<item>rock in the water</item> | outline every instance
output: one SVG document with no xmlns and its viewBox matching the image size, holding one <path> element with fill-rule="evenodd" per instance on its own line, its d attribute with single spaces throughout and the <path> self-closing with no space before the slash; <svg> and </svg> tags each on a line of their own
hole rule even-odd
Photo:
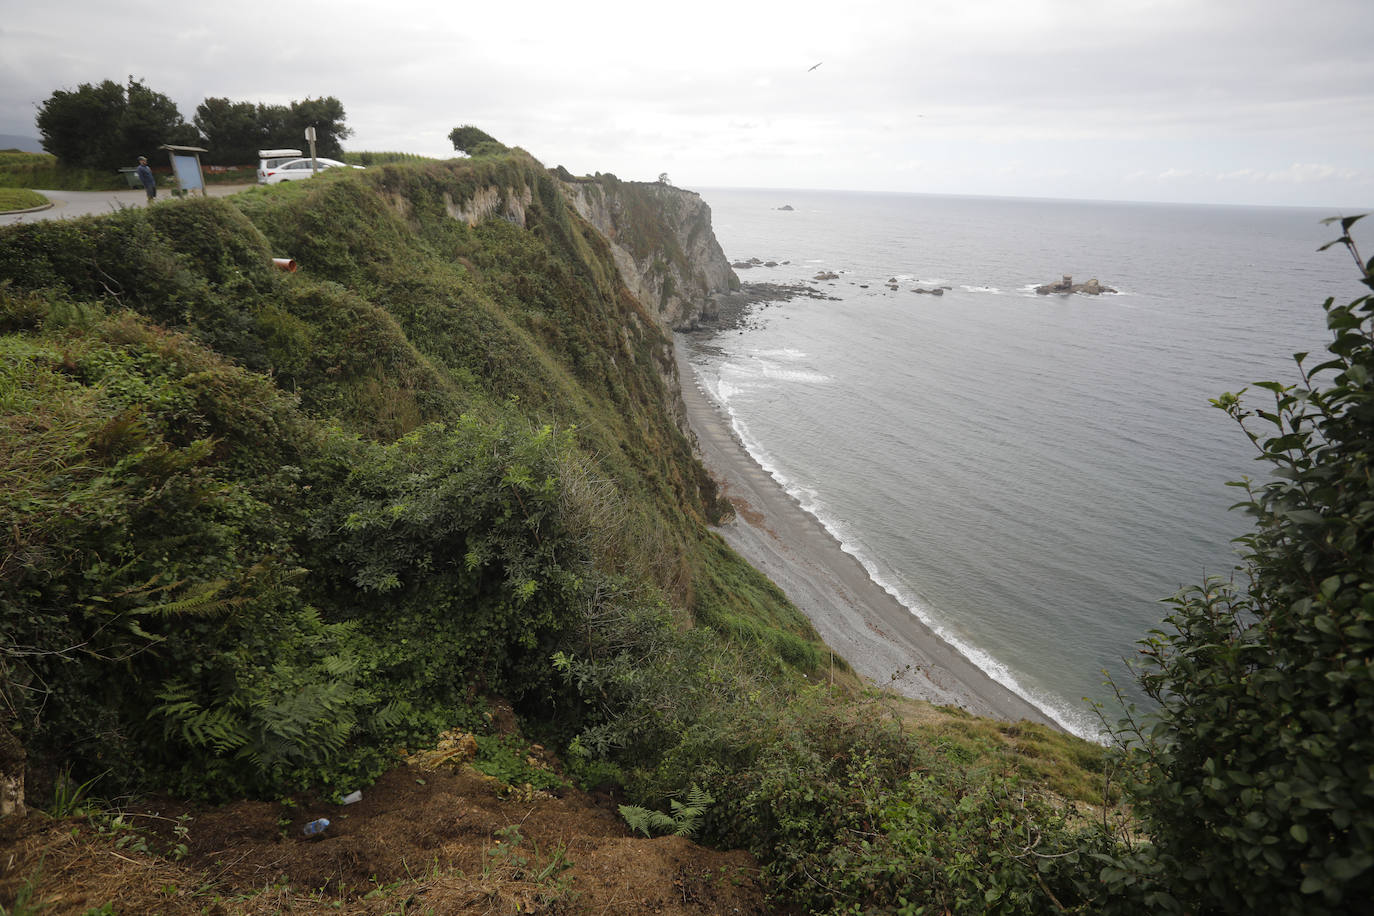
<svg viewBox="0 0 1374 916">
<path fill-rule="evenodd" d="M 829 271 L 823 271 L 816 274 L 813 279 L 818 280 L 835 280 L 839 278 L 839 274 Z"/>
<path fill-rule="evenodd" d="M 1040 295 L 1081 293 L 1091 295 L 1099 295 L 1105 293 L 1117 293 L 1115 289 L 1100 284 L 1098 280 L 1094 278 L 1082 284 L 1073 284 L 1071 275 L 1064 275 L 1060 282 L 1037 286 L 1035 292 Z"/>
<path fill-rule="evenodd" d="M 793 211 L 795 208 L 790 205 L 784 205 L 778 208 L 778 210 L 783 211 Z"/>
</svg>

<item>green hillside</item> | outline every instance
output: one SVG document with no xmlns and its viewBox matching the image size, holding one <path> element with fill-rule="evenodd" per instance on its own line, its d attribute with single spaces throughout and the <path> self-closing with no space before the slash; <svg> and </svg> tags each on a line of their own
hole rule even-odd
<svg viewBox="0 0 1374 916">
<path fill-rule="evenodd" d="M 398 163 L 215 199 L 176 201 L 95 218 L 16 225 L 0 233 L 0 531 L 6 542 L 0 588 L 6 745 L 22 744 L 34 804 L 58 787 L 97 779 L 100 793 L 163 792 L 210 800 L 346 790 L 378 777 L 402 747 L 425 746 L 448 728 L 487 734 L 491 698 L 510 701 L 525 733 L 558 750 L 575 781 L 618 785 L 635 803 L 663 812 L 696 787 L 714 798 L 696 828 L 702 840 L 755 852 L 777 896 L 818 912 L 865 906 L 1020 912 L 1091 904 L 1098 892 L 1089 852 L 1113 845 L 1096 806 L 1108 800 L 1103 749 L 1038 727 L 987 723 L 815 684 L 828 651 L 779 590 L 736 555 L 708 528 L 727 509 L 673 419 L 673 349 L 657 320 L 621 284 L 606 241 L 567 205 L 558 178 L 518 150 L 468 161 Z M 298 273 L 274 270 L 273 256 L 296 259 Z"/>
</svg>

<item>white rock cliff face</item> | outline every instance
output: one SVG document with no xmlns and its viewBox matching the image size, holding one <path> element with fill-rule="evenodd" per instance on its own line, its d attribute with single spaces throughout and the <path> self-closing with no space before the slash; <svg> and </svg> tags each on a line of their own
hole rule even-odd
<svg viewBox="0 0 1374 916">
<path fill-rule="evenodd" d="M 444 194 L 444 203 L 450 217 L 464 221 L 473 226 L 492 216 L 497 216 L 524 228 L 526 210 L 534 197 L 529 187 L 507 188 L 503 191 L 493 185 L 477 191 L 470 200 L 460 203 L 453 200 L 448 194 Z"/>
<path fill-rule="evenodd" d="M 713 233 L 709 206 L 696 193 L 663 184 L 610 181 L 564 181 L 560 184 L 573 208 L 608 239 L 618 268 L 627 287 L 667 330 L 689 330 L 716 313 L 716 298 L 738 288 L 739 282 Z M 661 235 L 663 226 L 671 235 Z"/>
</svg>

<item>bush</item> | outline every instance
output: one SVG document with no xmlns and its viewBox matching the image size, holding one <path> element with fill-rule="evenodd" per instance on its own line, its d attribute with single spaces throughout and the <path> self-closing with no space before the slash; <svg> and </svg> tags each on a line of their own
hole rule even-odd
<svg viewBox="0 0 1374 916">
<path fill-rule="evenodd" d="M 472 156 L 497 155 L 506 152 L 508 148 L 480 129 L 471 125 L 463 125 L 453 129 L 448 136 L 456 151 L 464 152 Z"/>
<path fill-rule="evenodd" d="M 801 687 L 794 676 L 764 677 L 767 656 L 751 655 L 704 628 L 677 630 L 666 611 L 630 592 L 605 589 L 589 607 L 584 641 L 554 659 L 583 700 L 585 725 L 569 747 L 575 770 L 618 774 L 635 806 L 636 824 L 698 790 L 717 800 L 701 814 L 698 830 L 702 841 L 754 852 L 775 894 L 813 913 L 1040 913 L 1059 907 L 1095 913 L 1110 904 L 1098 876 L 1101 857 L 1116 851 L 1115 840 L 1067 800 L 1050 796 L 1026 780 L 1009 744 L 979 749 L 928 730 L 908 731 L 877 695 L 850 702 L 819 687 Z"/>
<path fill-rule="evenodd" d="M 8 520 L 7 567 L 0 581 L 0 625 L 6 646 L 27 648 L 5 654 L 2 689 L 31 754 L 40 763 L 64 759 L 88 775 L 108 769 L 117 784 L 243 791 L 271 788 L 286 768 L 337 744 L 345 692 L 310 704 L 307 670 L 327 663 L 339 638 L 301 605 L 291 584 L 296 563 L 284 530 L 299 492 L 295 472 L 313 445 L 292 405 L 264 380 L 228 366 L 182 338 L 153 328 L 129 315 L 59 322 L 63 310 L 5 295 L 6 313 L 49 327 L 42 337 L 3 337 L 0 416 L 7 448 L 0 514 Z"/>
</svg>

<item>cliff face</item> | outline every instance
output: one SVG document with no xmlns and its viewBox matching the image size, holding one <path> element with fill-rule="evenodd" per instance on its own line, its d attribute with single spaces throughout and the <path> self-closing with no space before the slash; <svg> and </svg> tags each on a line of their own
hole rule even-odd
<svg viewBox="0 0 1374 916">
<path fill-rule="evenodd" d="M 667 330 L 688 330 L 696 327 L 702 319 L 715 316 L 717 297 L 739 287 L 739 282 L 712 231 L 710 209 L 697 193 L 658 183 L 622 182 L 610 175 L 587 179 L 565 179 L 560 183 L 571 206 L 608 239 L 618 268 L 627 287 Z"/>
</svg>

